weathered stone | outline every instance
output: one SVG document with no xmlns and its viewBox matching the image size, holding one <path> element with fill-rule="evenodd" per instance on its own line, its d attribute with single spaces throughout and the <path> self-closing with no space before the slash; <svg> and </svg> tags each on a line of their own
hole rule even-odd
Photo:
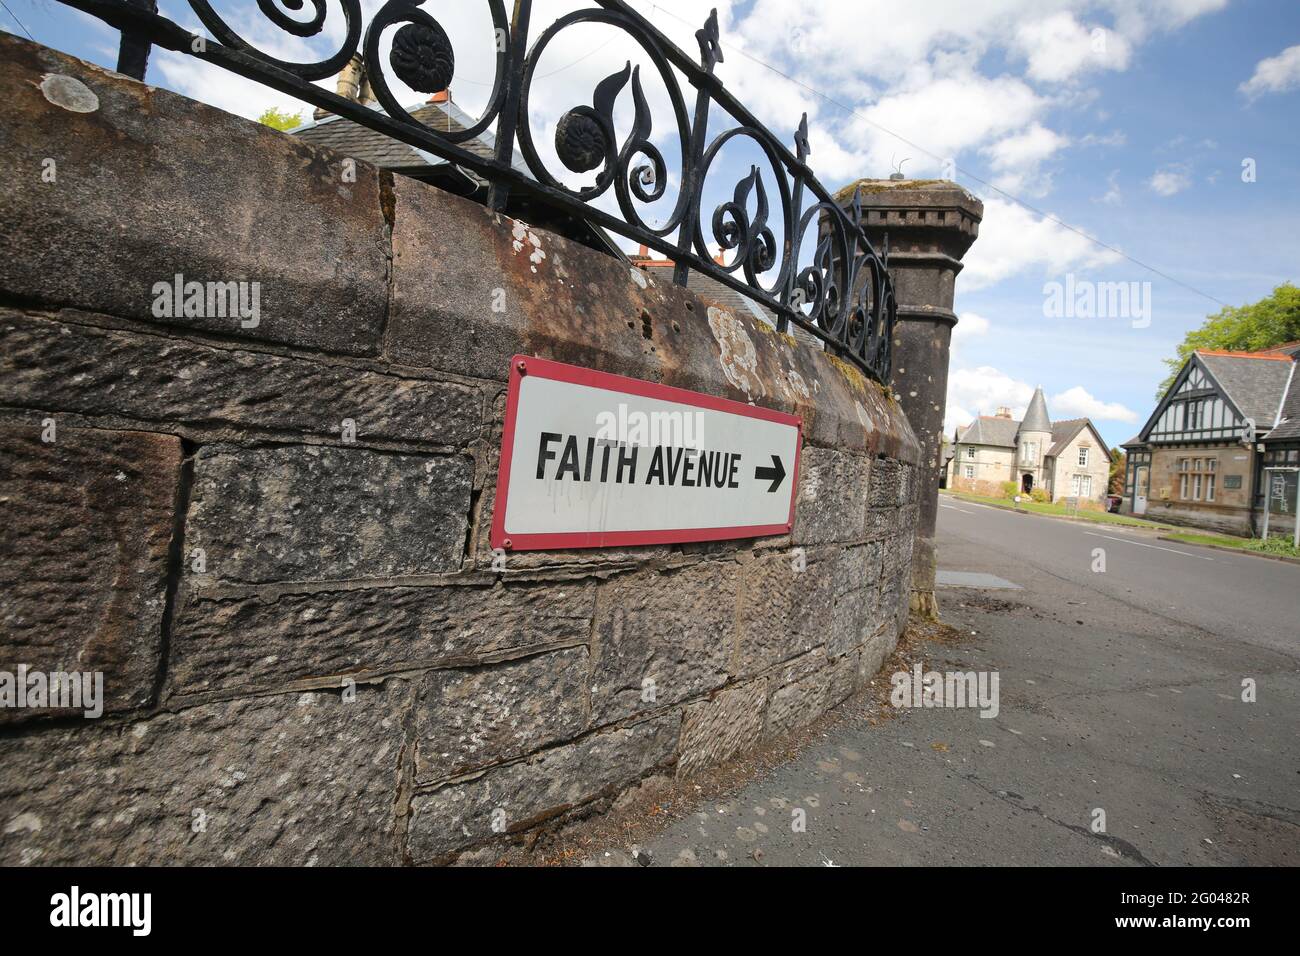
<svg viewBox="0 0 1300 956">
<path fill-rule="evenodd" d="M 817 719 L 832 706 L 831 699 L 832 675 L 829 669 L 822 669 L 801 680 L 778 689 L 770 696 L 766 712 L 763 739 L 770 740 L 786 736 Z"/>
<path fill-rule="evenodd" d="M 733 561 L 707 561 L 683 568 L 618 577 L 601 585 L 597 601 L 595 664 L 593 668 L 593 718 L 597 724 L 607 723 L 643 710 L 649 711 L 703 694 L 725 683 L 733 642 L 735 595 L 738 567 Z"/>
<path fill-rule="evenodd" d="M 583 641 L 589 637 L 595 602 L 595 584 L 576 582 L 563 585 L 425 586 L 282 592 L 275 588 L 229 591 L 182 588 L 171 645 L 169 693 L 184 694 L 274 689 L 292 681 L 333 676 L 360 675 L 448 663 L 469 663 L 512 650 Z"/>
<path fill-rule="evenodd" d="M 860 662 L 859 650 L 855 649 L 831 661 L 829 668 L 830 677 L 827 697 L 828 709 L 836 707 L 850 696 L 858 686 Z"/>
<path fill-rule="evenodd" d="M 873 508 L 897 508 L 903 501 L 901 484 L 902 476 L 902 466 L 897 460 L 886 458 L 879 458 L 873 464 L 869 486 L 868 507 Z"/>
<path fill-rule="evenodd" d="M 325 362 L 194 343 L 170 337 L 75 324 L 94 317 L 67 310 L 57 320 L 0 309 L 0 403 L 95 416 L 111 415 L 192 425 L 297 432 L 340 439 L 344 418 L 353 421 L 357 440 L 399 440 L 448 445 L 462 444 L 478 437 L 483 412 L 480 391 L 463 385 L 387 375 Z"/>
<path fill-rule="evenodd" d="M 0 669 L 14 674 L 21 663 L 36 671 L 102 671 L 105 710 L 118 710 L 150 703 L 157 678 L 166 591 L 167 565 L 182 458 L 181 442 L 171 435 L 48 426 L 34 419 L 30 427 L 0 427 L 0 588 Z M 60 711 L 0 708 L 0 723 L 46 716 Z"/>
<path fill-rule="evenodd" d="M 587 648 L 577 647 L 539 655 L 525 660 L 466 670 L 431 671 L 423 680 L 417 701 L 417 734 L 416 767 L 417 783 L 430 782 L 491 763 L 512 758 L 578 735 L 585 728 L 589 717 Z"/>
<path fill-rule="evenodd" d="M 66 306 L 245 338 L 353 354 L 376 353 L 387 304 L 387 243 L 378 170 L 353 162 L 345 179 L 345 157 L 162 89 L 153 88 L 7 34 L 0 38 L 0 103 L 6 104 L 0 150 L 29 175 L 12 178 L 0 203 L 0 287 L 12 296 L 54 307 Z M 179 273 L 185 282 L 258 283 L 258 324 L 227 315 L 157 318 L 155 283 L 171 284 Z M 48 74 L 73 76 L 94 92 L 98 108 L 88 113 L 71 112 L 43 94 L 42 77 Z M 56 183 L 40 181 L 45 157 L 56 158 Z"/>
<path fill-rule="evenodd" d="M 689 705 L 684 711 L 677 769 L 679 776 L 685 776 L 722 762 L 753 747 L 758 743 L 762 730 L 768 683 L 767 679 L 761 678 L 746 684 L 721 690 L 705 701 Z"/>
<path fill-rule="evenodd" d="M 827 653 L 833 656 L 841 654 L 862 643 L 872 628 L 877 609 L 878 589 L 881 561 L 881 546 L 874 542 L 863 546 L 845 550 L 835 556 L 833 568 L 834 602 L 827 642 Z"/>
<path fill-rule="evenodd" d="M 339 692 L 293 694 L 216 703 L 125 725 L 88 724 L 82 728 L 0 739 L 0 863 L 55 865 L 294 865 L 391 864 L 397 862 L 395 816 L 403 735 L 402 711 L 410 704 L 410 686 L 393 680 L 381 688 L 360 688 L 353 703 L 344 703 Z"/>
<path fill-rule="evenodd" d="M 869 484 L 871 459 L 863 455 L 805 446 L 800 457 L 799 487 L 792 541 L 795 545 L 814 545 L 863 540 L 866 533 L 865 493 Z"/>
<path fill-rule="evenodd" d="M 679 713 L 672 712 L 625 729 L 615 729 L 593 734 L 578 741 L 548 750 L 522 761 L 491 769 L 466 782 L 450 784 L 431 792 L 418 794 L 412 799 L 408 841 L 410 857 L 417 863 L 436 861 L 463 848 L 492 839 L 499 834 L 522 831 L 568 809 L 629 785 L 648 772 L 672 762 L 682 721 Z"/>
<path fill-rule="evenodd" d="M 830 551 L 808 551 L 800 555 L 780 551 L 762 556 L 742 564 L 736 606 L 737 660 L 732 676 L 750 676 L 826 643 L 834 600 L 833 562 Z"/>
<path fill-rule="evenodd" d="M 216 444 L 202 448 L 197 455 L 186 535 L 186 550 L 204 549 L 207 571 L 202 575 L 189 575 L 192 587 L 214 582 L 249 583 L 344 579 L 438 572 L 458 569 L 463 554 L 472 477 L 470 458 L 396 454 L 326 446 L 250 448 Z"/>
<path fill-rule="evenodd" d="M 862 686 L 874 678 L 897 645 L 897 633 L 891 620 L 882 624 L 875 634 L 866 641 L 859 653 L 857 686 Z"/>
</svg>

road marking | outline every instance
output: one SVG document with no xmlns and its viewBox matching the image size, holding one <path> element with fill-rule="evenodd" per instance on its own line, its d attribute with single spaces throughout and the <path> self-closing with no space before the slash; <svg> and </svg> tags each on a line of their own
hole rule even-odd
<svg viewBox="0 0 1300 956">
<path fill-rule="evenodd" d="M 1213 562 L 1214 558 L 1159 546 L 1156 546 L 1123 538 L 1110 535 L 1099 534 L 1085 531 L 1084 534 L 1091 536 L 1105 538 L 1141 547 L 1154 549 Z"/>
<path fill-rule="evenodd" d="M 963 509 L 948 505 L 940 504 L 939 507 L 960 512 L 966 514 L 973 514 L 973 512 L 967 511 Z"/>
</svg>

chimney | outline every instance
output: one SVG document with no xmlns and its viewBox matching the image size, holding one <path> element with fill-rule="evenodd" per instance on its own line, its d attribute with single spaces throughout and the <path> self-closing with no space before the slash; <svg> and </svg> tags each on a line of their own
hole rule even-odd
<svg viewBox="0 0 1300 956">
<path fill-rule="evenodd" d="M 639 246 L 637 258 L 642 259 L 649 259 L 649 253 L 648 246 L 642 242 Z"/>
<path fill-rule="evenodd" d="M 369 82 L 364 69 L 363 60 L 360 54 L 354 54 L 338 76 L 336 84 L 336 94 L 351 101 L 364 104 L 373 99 Z M 318 120 L 330 114 L 329 110 L 317 107 L 312 116 Z"/>
<path fill-rule="evenodd" d="M 447 103 L 453 102 L 449 87 L 446 89 L 433 93 L 427 102 L 430 104 Z"/>
<path fill-rule="evenodd" d="M 996 413 L 995 417 L 1007 419 L 1011 419 L 1011 412 L 1009 407 L 1004 406 L 1000 406 L 996 409 Z"/>
</svg>

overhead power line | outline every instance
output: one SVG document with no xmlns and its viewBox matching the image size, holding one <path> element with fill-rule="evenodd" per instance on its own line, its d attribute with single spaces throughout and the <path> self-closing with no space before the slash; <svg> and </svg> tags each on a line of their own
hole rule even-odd
<svg viewBox="0 0 1300 956">
<path fill-rule="evenodd" d="M 1223 307 L 1229 304 L 1155 267 L 1040 208 L 991 183 L 969 170 L 956 165 L 954 160 L 952 168 L 966 177 L 1025 209 L 1146 270 L 1172 283 Z M 785 79 L 830 104 L 850 114 L 904 144 L 923 153 L 933 159 L 942 162 L 948 159 L 869 118 L 851 106 L 789 74 L 777 67 L 723 40 L 723 46 Z M 693 24 L 672 11 L 648 0 L 641 0 L 648 3 L 652 10 L 664 13 L 688 27 Z"/>
<path fill-rule="evenodd" d="M 0 0 L 0 5 L 19 26 L 28 37 L 35 42 L 35 38 L 22 22 L 4 2 L 4 0 Z"/>
</svg>

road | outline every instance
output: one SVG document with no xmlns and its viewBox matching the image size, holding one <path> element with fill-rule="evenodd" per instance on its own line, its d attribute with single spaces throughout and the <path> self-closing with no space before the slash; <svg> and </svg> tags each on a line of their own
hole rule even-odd
<svg viewBox="0 0 1300 956">
<path fill-rule="evenodd" d="M 942 589 L 939 598 L 944 620 L 964 633 L 960 644 L 922 644 L 927 666 L 940 671 L 998 672 L 1000 713 L 989 719 L 974 709 L 902 709 L 883 722 L 848 718 L 825 732 L 792 760 L 762 772 L 729 795 L 709 800 L 643 843 L 657 865 L 1300 865 L 1300 565 L 1164 542 L 1149 533 L 1015 513 L 942 498 L 938 537 L 940 569 L 993 574 L 1021 587 L 1017 590 Z M 625 846 L 608 843 L 587 862 L 606 865 L 631 862 Z M 790 824 L 796 809 L 807 815 L 804 831 Z M 1242 700 L 1245 680 L 1254 681 L 1255 701 Z"/>
</svg>

